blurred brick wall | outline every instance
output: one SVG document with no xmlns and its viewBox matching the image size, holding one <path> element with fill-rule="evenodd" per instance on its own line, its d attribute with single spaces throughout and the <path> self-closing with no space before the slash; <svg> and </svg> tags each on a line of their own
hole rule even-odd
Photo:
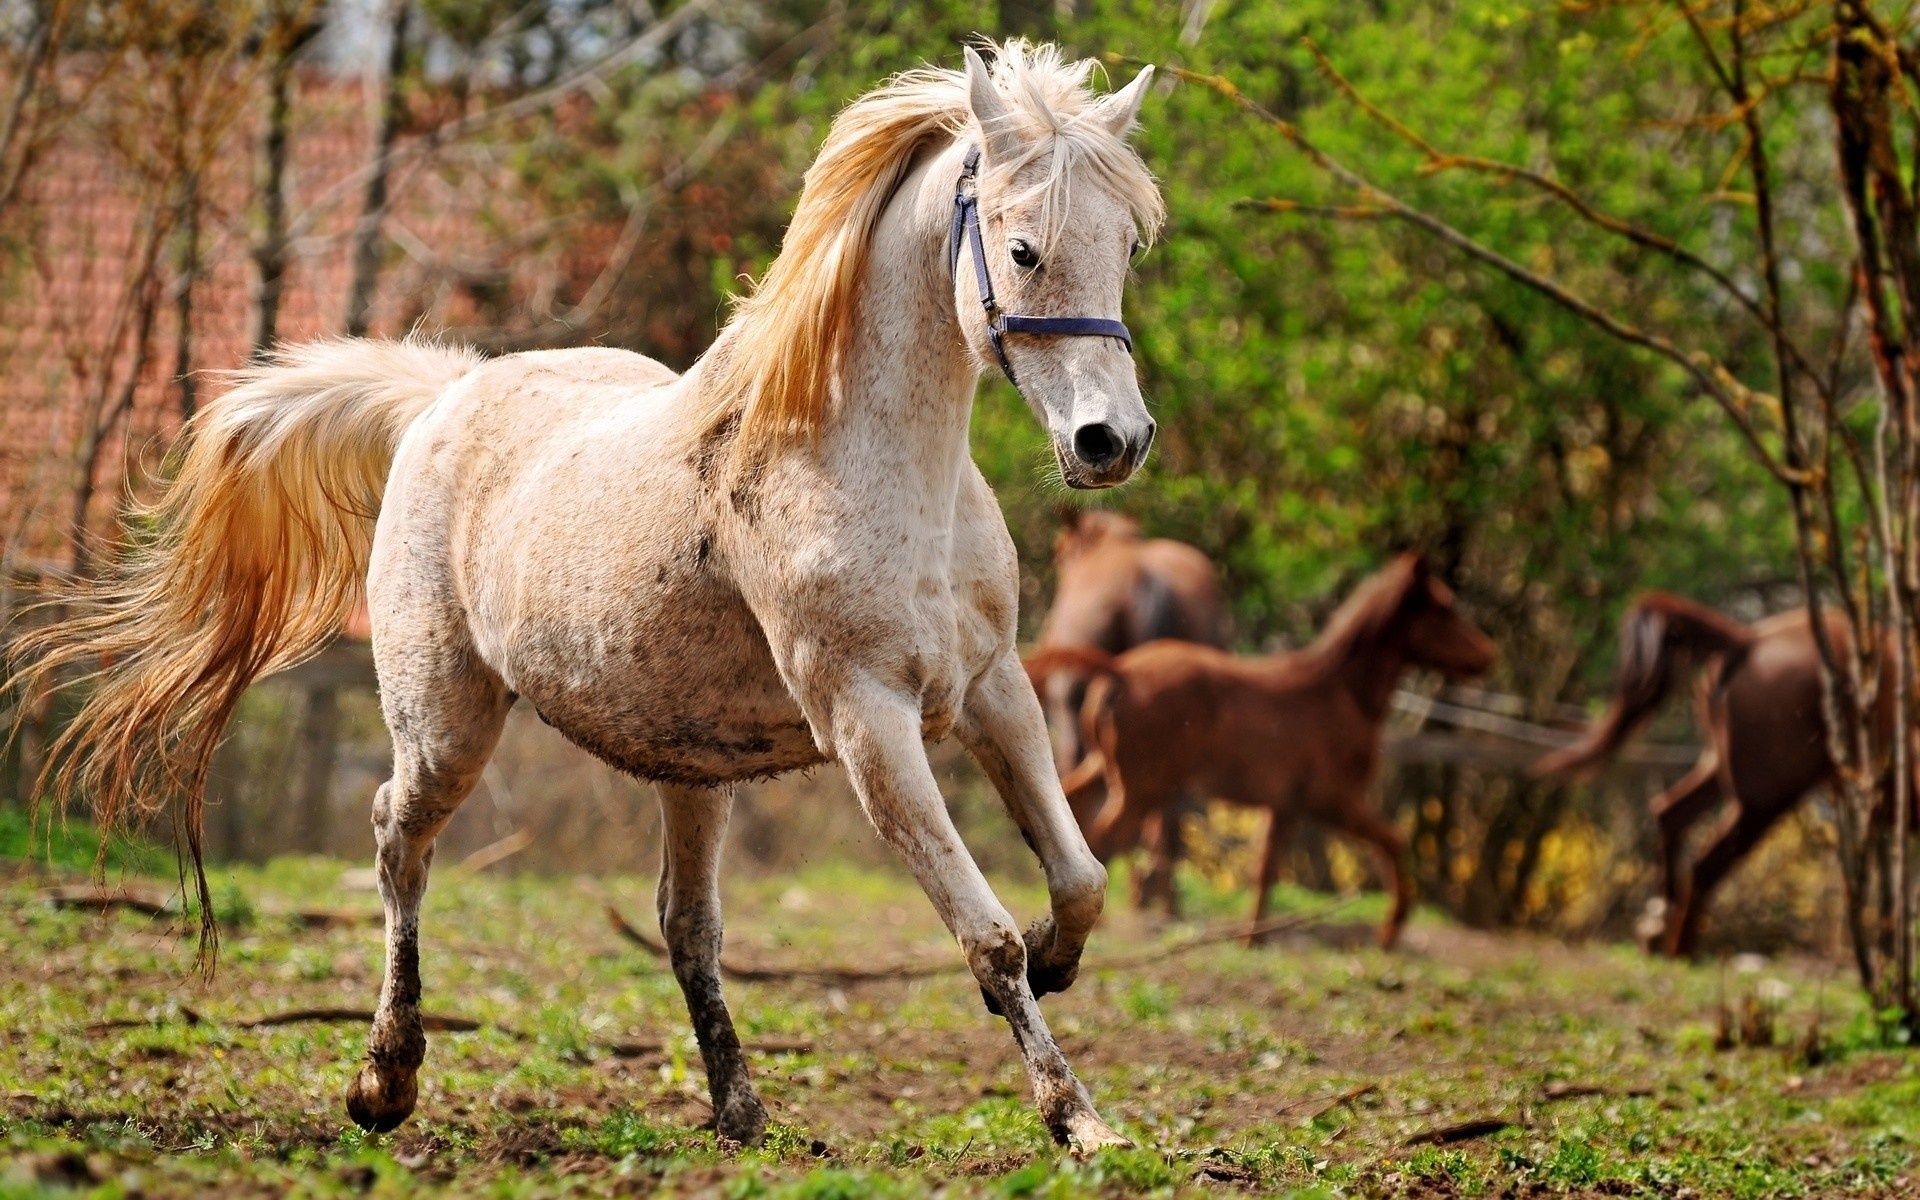
<svg viewBox="0 0 1920 1200">
<path fill-rule="evenodd" d="M 71 123 L 31 177 L 22 207 L 7 216 L 14 260 L 0 265 L 0 530 L 15 564 L 64 563 L 77 465 L 94 396 L 107 380 L 116 390 L 133 359 L 126 309 L 127 281 L 155 182 L 136 176 L 82 119 Z M 351 234 L 362 204 L 374 123 L 373 96 L 358 82 L 312 72 L 301 78 L 290 134 L 287 211 L 300 230 L 284 289 L 277 332 L 293 340 L 342 332 L 350 276 Z M 397 169 L 375 309 L 375 332 L 402 332 L 428 313 L 445 323 L 473 319 L 474 307 L 460 284 L 487 242 L 469 172 L 419 160 Z M 211 373 L 241 365 L 248 355 L 256 271 L 249 255 L 259 213 L 254 191 L 264 101 L 255 113 L 234 122 L 212 178 L 203 181 L 202 268 L 192 290 L 192 362 L 202 403 L 220 389 Z M 121 498 L 129 455 L 150 468 L 178 427 L 181 395 L 176 369 L 178 273 L 168 247 L 162 302 L 129 417 L 100 464 L 90 525 L 101 528 Z"/>
</svg>

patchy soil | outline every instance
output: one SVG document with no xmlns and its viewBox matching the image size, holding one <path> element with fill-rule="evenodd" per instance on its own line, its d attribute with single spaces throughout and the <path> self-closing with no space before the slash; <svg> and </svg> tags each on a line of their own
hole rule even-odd
<svg viewBox="0 0 1920 1200">
<path fill-rule="evenodd" d="M 731 1000 L 775 1125 L 763 1148 L 731 1152 L 714 1144 L 699 1063 L 672 976 L 602 918 L 609 900 L 638 922 L 651 912 L 651 881 L 547 879 L 442 871 L 430 895 L 422 940 L 427 1010 L 480 1022 L 475 1032 L 432 1034 L 416 1117 L 393 1135 L 367 1137 L 347 1123 L 340 1099 L 364 1045 L 359 1022 L 241 1027 L 240 1022 L 300 1008 L 370 1008 L 380 973 L 380 929 L 349 918 L 378 904 L 348 864 L 300 858 L 228 873 L 219 889 L 228 917 L 218 975 L 204 983 L 192 972 L 192 943 L 173 917 L 55 908 L 41 893 L 54 879 L 19 863 L 0 873 L 0 1197 L 77 1191 L 113 1195 L 595 1195 L 668 1194 L 747 1196 L 1248 1194 L 1455 1196 L 1909 1196 L 1920 1193 L 1920 1074 L 1907 1051 L 1885 1049 L 1840 967 L 1806 961 L 1687 966 L 1648 961 L 1631 949 L 1490 936 L 1419 920 L 1396 954 L 1366 948 L 1368 902 L 1252 950 L 1220 943 L 1133 967 L 1101 966 L 1194 937 L 1197 926 L 1157 924 L 1126 912 L 1118 892 L 1076 988 L 1044 1002 L 1055 1031 L 1104 1113 L 1139 1145 L 1077 1164 L 1052 1148 L 1029 1106 L 1013 1043 L 964 975 L 837 986 L 780 981 L 731 984 Z M 758 963 L 867 966 L 958 955 L 908 880 L 825 865 L 796 878 L 741 882 L 731 890 L 729 954 Z M 1774 1045 L 1716 1051 L 1719 1010 L 1755 997 L 1768 1008 Z M 1038 912 L 1040 893 L 1008 886 L 1016 910 Z M 1197 896 L 1200 910 L 1238 909 L 1244 898 Z M 1289 893 L 1288 904 L 1311 913 L 1326 899 Z M 345 915 L 316 925 L 298 913 L 318 909 Z"/>
</svg>

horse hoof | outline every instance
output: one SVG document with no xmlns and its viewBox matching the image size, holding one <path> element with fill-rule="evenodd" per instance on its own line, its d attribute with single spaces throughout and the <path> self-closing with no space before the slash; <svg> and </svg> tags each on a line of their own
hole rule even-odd
<svg viewBox="0 0 1920 1200">
<path fill-rule="evenodd" d="M 1044 995 L 1064 992 L 1070 988 L 1077 977 L 1077 963 L 1065 966 L 1042 962 L 1033 962 L 1028 971 L 1029 987 L 1036 998 Z"/>
<path fill-rule="evenodd" d="M 409 1074 L 397 1079 L 386 1079 L 370 1064 L 362 1067 L 348 1087 L 346 1102 L 347 1112 L 355 1124 L 368 1132 L 379 1133 L 388 1132 L 402 1124 L 413 1111 L 417 1101 L 416 1076 Z"/>
<path fill-rule="evenodd" d="M 749 1091 L 721 1104 L 715 1111 L 715 1130 L 721 1139 L 744 1147 L 757 1146 L 763 1140 L 768 1122 L 766 1111 L 757 1097 Z"/>
<path fill-rule="evenodd" d="M 1107 1125 L 1090 1109 L 1084 1109 L 1068 1118 L 1053 1131 L 1057 1141 L 1067 1146 L 1076 1158 L 1086 1159 L 1103 1149 L 1115 1148 L 1119 1149 L 1132 1148 L 1134 1143 Z"/>
<path fill-rule="evenodd" d="M 1030 990 L 1035 997 L 1066 991 L 1076 981 L 1079 964 L 1077 957 L 1067 962 L 1058 962 L 1052 953 L 1055 937 L 1054 927 L 1050 921 L 1043 919 L 1029 928 L 1025 936 L 1027 960 L 1027 977 Z"/>
</svg>

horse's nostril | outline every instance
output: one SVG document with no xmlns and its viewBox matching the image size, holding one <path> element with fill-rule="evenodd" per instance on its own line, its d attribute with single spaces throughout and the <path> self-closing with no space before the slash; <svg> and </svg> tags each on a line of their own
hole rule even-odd
<svg viewBox="0 0 1920 1200">
<path fill-rule="evenodd" d="M 1105 467 L 1121 456 L 1125 448 L 1124 442 L 1111 427 L 1103 423 L 1091 423 L 1076 430 L 1073 441 L 1075 452 L 1082 460 L 1094 467 Z"/>
</svg>

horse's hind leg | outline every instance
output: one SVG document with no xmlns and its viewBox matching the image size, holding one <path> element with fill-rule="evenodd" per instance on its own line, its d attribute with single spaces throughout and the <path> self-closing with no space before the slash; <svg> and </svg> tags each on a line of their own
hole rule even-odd
<svg viewBox="0 0 1920 1200">
<path fill-rule="evenodd" d="M 1701 922 L 1711 895 L 1728 874 L 1747 856 L 1770 829 L 1792 808 L 1797 795 L 1783 801 L 1767 796 L 1762 802 L 1740 801 L 1714 840 L 1705 848 L 1685 880 L 1669 918 L 1663 949 L 1671 957 L 1691 956 L 1695 950 Z"/>
<path fill-rule="evenodd" d="M 718 966 L 723 934 L 717 871 L 733 798 L 732 788 L 695 788 L 659 785 L 664 834 L 659 903 L 661 929 L 667 943 L 671 965 L 686 1000 L 707 1073 L 717 1132 L 723 1137 L 742 1144 L 756 1144 L 764 1134 L 767 1116 L 749 1081 L 740 1043 L 722 993 Z"/>
<path fill-rule="evenodd" d="M 1393 824 L 1364 804 L 1364 800 L 1355 800 L 1329 815 L 1329 819 L 1339 828 L 1373 847 L 1382 870 L 1389 878 L 1392 891 L 1391 907 L 1379 934 L 1380 946 L 1390 949 L 1396 944 L 1411 907 L 1414 890 L 1404 840 Z"/>
<path fill-rule="evenodd" d="M 417 1072 L 424 1058 L 425 1038 L 420 1016 L 418 915 L 428 876 L 435 837 L 474 786 L 497 740 L 510 704 L 503 683 L 468 652 L 448 646 L 444 629 L 438 637 L 408 644 L 398 658 L 381 660 L 382 702 L 395 745 L 394 776 L 380 787 L 373 806 L 378 878 L 386 919 L 386 968 L 367 1048 L 367 1062 L 349 1086 L 346 1108 L 357 1125 L 372 1131 L 391 1130 L 407 1118 L 415 1107 Z"/>
<path fill-rule="evenodd" d="M 1683 863 L 1687 831 L 1723 799 L 1722 775 L 1717 757 L 1709 753 L 1695 764 L 1681 780 L 1655 798 L 1651 805 L 1659 837 L 1662 886 L 1662 894 L 1670 912 L 1678 905 L 1684 882 Z"/>
<path fill-rule="evenodd" d="M 1144 821 L 1141 831 L 1141 847 L 1146 862 L 1135 861 L 1131 874 L 1133 904 L 1136 910 L 1144 911 L 1165 895 L 1168 917 L 1176 916 L 1176 905 L 1171 895 L 1171 868 L 1168 862 L 1168 838 L 1178 838 L 1177 805 L 1166 812 L 1153 814 Z"/>
</svg>

